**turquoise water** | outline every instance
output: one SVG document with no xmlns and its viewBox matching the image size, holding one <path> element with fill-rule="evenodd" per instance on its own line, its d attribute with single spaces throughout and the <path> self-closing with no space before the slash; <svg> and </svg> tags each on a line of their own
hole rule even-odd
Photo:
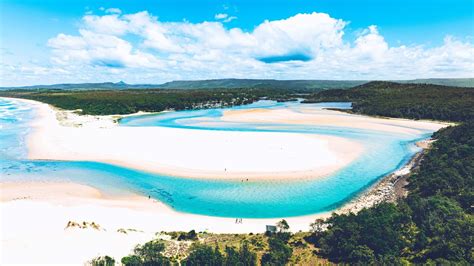
<svg viewBox="0 0 474 266">
<path fill-rule="evenodd" d="M 345 137 L 359 142 L 366 147 L 366 152 L 351 164 L 326 178 L 303 181 L 272 181 L 250 182 L 200 180 L 152 174 L 102 163 L 90 162 L 36 161 L 25 159 L 27 154 L 25 139 L 30 129 L 28 125 L 35 116 L 34 110 L 27 104 L 12 100 L 0 98 L 0 176 L 2 181 L 69 181 L 92 186 L 112 195 L 134 193 L 151 196 L 163 202 L 178 211 L 215 216 L 251 218 L 285 217 L 311 214 L 334 209 L 355 196 L 379 178 L 397 169 L 407 162 L 418 150 L 414 145 L 416 141 L 429 137 L 433 132 L 426 131 L 419 135 L 390 134 L 374 131 L 335 127 L 320 127 L 309 125 L 227 123 L 219 120 L 224 109 L 213 109 L 192 111 L 170 112 L 157 115 L 148 115 L 128 117 L 120 120 L 120 126 L 158 126 L 186 128 L 190 130 L 206 130 L 303 133 L 312 134 L 322 134 Z M 236 107 L 229 109 L 256 108 L 288 108 L 298 112 L 303 110 L 299 102 L 279 103 L 271 101 L 261 101 L 251 105 Z M 350 108 L 350 103 L 326 103 L 320 104 L 303 105 L 304 109 L 316 109 L 324 107 Z M 318 151 L 307 151 L 307 156 Z"/>
</svg>

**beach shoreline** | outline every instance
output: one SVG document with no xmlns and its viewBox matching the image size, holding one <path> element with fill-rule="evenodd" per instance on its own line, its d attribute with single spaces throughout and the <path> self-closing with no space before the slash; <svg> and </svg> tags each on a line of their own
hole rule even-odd
<svg viewBox="0 0 474 266">
<path fill-rule="evenodd" d="M 95 161 L 117 165 L 153 173 L 185 178 L 258 181 L 275 180 L 298 180 L 322 178 L 340 169 L 355 160 L 363 151 L 363 146 L 354 141 L 334 136 L 270 132 L 241 132 L 205 130 L 196 130 L 161 127 L 118 127 L 116 121 L 121 116 L 81 116 L 68 111 L 58 110 L 42 103 L 35 102 L 39 117 L 32 123 L 33 132 L 28 136 L 28 158 L 36 160 L 84 161 Z M 319 151 L 310 157 L 304 155 L 307 150 Z M 202 151 L 206 151 L 204 157 Z"/>
<path fill-rule="evenodd" d="M 397 194 L 394 190 L 395 186 L 393 185 L 402 177 L 408 175 L 413 167 L 417 165 L 412 163 L 423 154 L 424 150 L 429 148 L 429 141 L 425 141 L 427 140 L 416 143 L 422 150 L 413 156 L 409 162 L 393 173 L 392 173 L 381 178 L 366 188 L 351 200 L 345 203 L 331 212 L 340 213 L 358 212 L 363 208 L 372 206 L 382 201 L 395 201 L 389 196 Z M 44 119 L 56 119 L 59 124 L 67 122 L 68 116 L 63 113 L 68 113 L 73 114 L 73 118 L 79 116 L 72 111 L 59 110 L 46 104 L 35 101 L 23 99 L 14 99 L 16 100 L 23 101 L 34 105 L 37 110 L 37 119 L 35 119 L 31 122 L 34 131 L 40 123 L 44 127 Z M 107 116 L 100 118 L 92 116 L 85 120 L 85 125 L 80 125 L 80 127 L 85 126 L 91 126 L 89 120 L 98 121 L 96 120 L 111 122 L 113 127 L 117 120 L 120 116 L 116 115 L 114 116 Z M 310 217 L 312 219 L 305 219 L 309 223 L 313 218 L 328 217 L 330 212 L 327 212 L 328 213 L 295 217 L 293 218 Z M 164 205 L 169 211 L 176 212 L 165 205 Z M 97 128 L 97 125 L 93 125 L 92 128 Z M 71 127 L 70 123 L 65 127 Z M 133 195 L 137 197 L 143 197 L 139 195 Z M 3 198 L 1 202 L 6 202 Z M 30 142 L 33 138 L 29 138 Z M 94 188 L 88 187 L 93 190 Z M 77 125 L 72 127 L 77 127 Z M 32 134 L 34 137 L 34 132 Z"/>
<path fill-rule="evenodd" d="M 395 203 L 399 199 L 407 196 L 408 192 L 405 187 L 408 183 L 407 179 L 419 165 L 426 151 L 430 149 L 433 139 L 418 141 L 416 144 L 422 150 L 413 155 L 408 162 L 399 169 L 382 177 L 369 186 L 352 199 L 333 211 L 335 213 L 340 214 L 357 213 L 365 208 L 369 208 L 383 202 Z"/>
<path fill-rule="evenodd" d="M 0 182 L 0 209 L 2 213 L 2 249 L 5 255 L 0 259 L 0 263 L 17 263 L 20 257 L 22 263 L 82 263 L 98 255 L 108 255 L 118 258 L 128 255 L 136 244 L 145 242 L 155 238 L 158 231 L 184 231 L 195 230 L 199 232 L 226 233 L 263 233 L 266 225 L 273 225 L 283 218 L 289 223 L 291 232 L 308 231 L 311 223 L 318 219 L 326 219 L 334 213 L 341 214 L 354 213 L 384 201 L 394 202 L 398 196 L 404 197 L 402 180 L 415 168 L 425 149 L 429 148 L 429 143 L 420 146 L 423 150 L 415 155 L 408 163 L 394 173 L 381 178 L 349 201 L 332 211 L 303 216 L 256 219 L 244 218 L 242 223 L 235 223 L 238 217 L 230 218 L 208 216 L 179 212 L 157 200 L 136 194 L 117 196 L 106 195 L 102 191 L 87 185 L 68 182 Z M 45 118 L 57 117 L 57 112 L 49 108 L 43 108 L 45 116 L 39 113 L 38 118 L 32 121 L 33 130 Z M 59 255 L 53 251 L 59 248 L 65 251 Z M 104 122 L 92 126 L 87 124 L 82 126 L 96 128 Z M 28 258 L 24 258 L 21 254 L 29 254 Z M 117 126 L 106 122 L 112 127 Z M 33 101 L 32 103 L 44 105 Z"/>
<path fill-rule="evenodd" d="M 129 254 L 136 244 L 146 242 L 155 238 L 159 232 L 190 231 L 233 234 L 263 233 L 267 225 L 274 225 L 283 218 L 289 223 L 291 232 L 306 231 L 310 230 L 310 224 L 317 219 L 328 219 L 333 213 L 340 214 L 356 213 L 382 202 L 396 202 L 397 198 L 406 196 L 406 191 L 397 186 L 402 180 L 407 178 L 413 169 L 417 167 L 425 150 L 415 154 L 409 163 L 396 172 L 382 178 L 366 189 L 353 199 L 333 211 L 294 217 L 243 219 L 239 222 L 234 218 L 216 217 L 179 212 L 154 199 L 132 194 L 119 197 L 115 196 L 107 196 L 100 191 L 89 186 L 66 182 L 20 182 L 0 183 L 2 220 L 3 233 L 1 237 L 2 249 L 7 255 L 0 259 L 2 263 L 17 263 L 21 257 L 21 263 L 82 263 L 96 256 L 105 255 L 120 258 Z M 53 252 L 60 247 L 65 250 L 59 255 Z M 25 253 L 30 254 L 27 258 L 20 256 Z"/>
</svg>

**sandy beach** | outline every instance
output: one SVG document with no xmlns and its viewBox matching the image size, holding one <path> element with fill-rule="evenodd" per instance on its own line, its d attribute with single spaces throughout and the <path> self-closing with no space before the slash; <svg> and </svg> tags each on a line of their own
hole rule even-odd
<svg viewBox="0 0 474 266">
<path fill-rule="evenodd" d="M 192 178 L 261 180 L 266 179 L 297 179 L 320 178 L 328 175 L 349 164 L 363 152 L 364 146 L 354 141 L 339 137 L 323 135 L 270 132 L 243 132 L 199 130 L 159 127 L 119 127 L 115 122 L 119 116 L 81 116 L 70 112 L 58 111 L 46 104 L 30 101 L 37 107 L 38 117 L 33 124 L 33 132 L 28 139 L 29 159 L 84 161 L 98 161 L 166 175 Z M 426 121 L 415 121 L 399 119 L 385 119 L 346 114 L 328 110 L 306 111 L 303 106 L 301 113 L 290 110 L 265 110 L 261 109 L 226 111 L 220 120 L 225 121 L 301 124 L 316 124 L 324 126 L 337 126 L 377 130 L 401 134 L 418 134 L 422 128 L 435 131 L 447 125 Z M 317 151 L 308 156 L 308 151 Z"/>
<path fill-rule="evenodd" d="M 58 111 L 45 104 L 29 101 L 37 107 L 39 116 L 32 124 L 34 130 L 28 140 L 29 158 L 68 160 L 88 160 L 110 162 L 140 169 L 198 178 L 204 175 L 208 178 L 222 178 L 222 172 L 228 172 L 223 178 L 232 178 L 244 174 L 250 177 L 279 178 L 290 178 L 321 177 L 345 165 L 358 156 L 364 149 L 356 143 L 342 138 L 325 138 L 299 134 L 282 134 L 234 133 L 161 128 L 137 128 L 117 127 L 114 116 L 101 117 L 83 116 Z M 137 243 L 143 243 L 155 237 L 158 231 L 206 231 L 218 233 L 262 233 L 267 225 L 273 225 L 282 218 L 262 219 L 243 219 L 242 224 L 235 224 L 235 218 L 221 218 L 177 212 L 159 201 L 134 194 L 111 197 L 92 187 L 72 183 L 0 182 L 2 241 L 1 264 L 23 263 L 64 264 L 81 264 L 97 255 L 108 255 L 118 258 L 128 255 Z M 335 212 L 342 213 L 355 212 L 387 199 L 394 194 L 395 184 L 399 177 L 407 174 L 414 165 L 410 164 L 384 179 Z M 373 127 L 394 132 L 409 134 L 418 127 L 440 128 L 445 125 L 435 123 L 390 119 L 379 119 L 375 122 L 366 117 L 360 117 Z M 309 224 L 316 219 L 330 217 L 330 212 L 312 215 L 286 218 L 293 232 L 309 230 Z M 249 160 L 238 161 L 238 157 L 222 156 L 230 148 L 236 156 L 245 154 L 253 160 L 263 157 L 271 162 L 252 165 Z M 303 159 L 297 156 L 302 150 L 319 149 L 321 157 L 315 156 L 316 160 Z M 347 114 L 322 110 L 333 116 L 340 125 L 348 123 Z M 264 121 L 275 121 L 272 112 L 256 110 L 252 113 L 257 117 L 263 116 Z M 295 119 L 301 114 L 285 114 L 286 119 L 293 119 L 293 123 L 308 123 L 316 121 Z M 233 113 L 224 115 L 224 120 L 244 119 Z M 224 171 L 221 166 L 234 160 L 238 162 Z M 217 152 L 219 156 L 207 157 L 208 152 Z M 193 155 L 177 157 L 186 150 Z M 80 226 L 66 227 L 72 222 Z M 278 160 L 287 160 L 287 165 Z M 188 164 L 193 167 L 179 167 Z M 241 116 L 249 116 L 244 112 Z"/>
<path fill-rule="evenodd" d="M 33 124 L 33 132 L 28 138 L 29 159 L 84 161 L 95 161 L 109 163 L 146 171 L 180 177 L 222 179 L 247 179 L 251 180 L 274 179 L 302 179 L 323 177 L 349 164 L 363 152 L 363 147 L 357 142 L 338 137 L 319 135 L 263 132 L 229 132 L 206 130 L 195 130 L 159 127 L 120 127 L 113 123 L 114 116 L 102 117 L 89 116 L 89 120 L 81 116 L 70 114 L 66 117 L 46 104 L 34 103 L 38 111 L 38 117 Z M 317 151 L 308 156 L 307 151 Z"/>
<path fill-rule="evenodd" d="M 326 126 L 348 127 L 353 128 L 375 130 L 385 132 L 404 134 L 419 134 L 421 130 L 429 130 L 436 131 L 449 124 L 431 121 L 418 121 L 405 119 L 385 118 L 379 118 L 345 113 L 324 109 L 318 110 L 303 107 L 296 112 L 290 109 L 278 109 L 274 110 L 262 109 L 240 110 L 230 110 L 225 112 L 221 120 L 229 122 L 249 122 L 272 123 L 300 124 L 303 125 L 308 124 Z"/>
<path fill-rule="evenodd" d="M 0 207 L 2 214 L 2 256 L 0 264 L 22 263 L 49 264 L 54 263 L 67 264 L 71 263 L 80 264 L 98 255 L 108 255 L 119 258 L 129 254 L 135 245 L 152 239 L 159 231 L 207 231 L 219 233 L 263 233 L 267 224 L 272 225 L 281 219 L 243 219 L 242 224 L 236 224 L 234 218 L 220 218 L 176 212 L 158 201 L 135 195 L 111 198 L 104 197 L 98 190 L 87 186 L 69 183 L 26 183 L 0 183 L 1 197 Z M 287 219 L 294 231 L 309 229 L 309 224 L 319 217 L 329 216 L 322 214 Z M 101 229 L 72 227 L 66 228 L 69 221 L 80 224 L 93 222 Z M 128 229 L 127 234 L 116 231 L 120 229 Z"/>
<path fill-rule="evenodd" d="M 0 208 L 2 215 L 0 221 L 2 229 L 2 254 L 0 264 L 14 264 L 18 263 L 35 264 L 82 264 L 94 257 L 106 255 L 118 258 L 128 255 L 136 245 L 154 239 L 160 231 L 184 231 L 195 230 L 199 232 L 230 233 L 263 233 L 266 225 L 275 225 L 281 219 L 243 219 L 242 223 L 236 223 L 234 218 L 212 217 L 178 212 L 158 201 L 145 197 L 131 194 L 123 197 L 107 197 L 98 190 L 88 186 L 71 183 L 13 182 L 9 183 L 0 183 Z M 399 192 L 396 187 L 397 181 L 406 176 L 415 165 L 413 159 L 407 166 L 382 179 L 357 197 L 334 211 L 339 214 L 359 211 L 383 201 L 395 201 Z M 292 232 L 309 230 L 309 225 L 317 219 L 330 217 L 331 212 L 312 215 L 286 218 Z M 71 222 L 81 225 L 86 222 L 86 229 L 78 226 L 68 227 Z M 92 222 L 97 228 L 91 227 Z"/>
</svg>

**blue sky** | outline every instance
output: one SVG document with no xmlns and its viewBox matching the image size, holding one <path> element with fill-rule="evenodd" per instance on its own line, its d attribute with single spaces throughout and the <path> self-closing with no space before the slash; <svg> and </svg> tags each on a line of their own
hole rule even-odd
<svg viewBox="0 0 474 266">
<path fill-rule="evenodd" d="M 474 0 L 438 1 L 379 0 L 251 1 L 197 1 L 107 0 L 101 1 L 79 0 L 60 1 L 52 0 L 1 0 L 0 5 L 1 85 L 26 85 L 40 83 L 122 81 L 133 83 L 163 82 L 173 79 L 197 79 L 234 77 L 291 79 L 296 78 L 321 79 L 375 79 L 445 77 L 463 77 L 473 72 Z M 209 44 L 210 39 L 218 45 Z M 219 67 L 229 64 L 233 67 Z M 434 64 L 430 69 L 426 64 Z M 96 39 L 104 40 L 97 44 Z"/>
</svg>

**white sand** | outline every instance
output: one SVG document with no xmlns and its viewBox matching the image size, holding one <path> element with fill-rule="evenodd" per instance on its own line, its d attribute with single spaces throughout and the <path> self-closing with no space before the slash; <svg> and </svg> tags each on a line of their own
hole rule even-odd
<svg viewBox="0 0 474 266">
<path fill-rule="evenodd" d="M 358 144 L 339 138 L 330 138 L 291 134 L 214 132 L 156 128 L 118 128 L 113 122 L 114 117 L 94 117 L 63 120 L 64 127 L 57 122 L 55 111 L 46 105 L 33 102 L 39 108 L 41 115 L 34 123 L 35 132 L 29 140 L 30 154 L 32 158 L 50 159 L 112 161 L 117 163 L 151 171 L 161 171 L 195 177 L 205 173 L 207 177 L 222 177 L 222 166 L 228 167 L 229 178 L 236 174 L 268 173 L 267 178 L 287 177 L 292 174 L 301 177 L 309 174 L 314 177 L 341 167 L 357 156 L 363 150 Z M 1 239 L 0 264 L 26 263 L 33 264 L 81 264 L 98 255 L 111 255 L 118 260 L 129 253 L 137 243 L 143 243 L 153 238 L 156 232 L 163 231 L 191 230 L 233 233 L 263 232 L 267 224 L 275 224 L 279 219 L 243 219 L 243 224 L 235 224 L 235 219 L 210 217 L 176 212 L 160 202 L 134 195 L 122 198 L 107 198 L 94 188 L 70 183 L 17 183 L 0 183 Z M 223 120 L 242 121 L 259 119 L 263 121 L 284 121 L 290 123 L 311 123 L 348 125 L 347 114 L 327 111 L 331 118 L 300 119 L 301 115 L 290 111 L 283 114 L 257 110 L 252 116 L 244 112 L 240 114 L 226 114 Z M 373 129 L 409 134 L 415 132 L 420 127 L 430 127 L 434 130 L 442 126 L 429 123 L 381 119 L 376 122 L 370 118 L 360 117 L 358 122 Z M 328 217 L 328 213 L 287 219 L 292 231 L 309 230 L 309 224 L 317 218 Z M 68 221 L 96 223 L 104 230 L 71 228 L 65 229 Z M 312 161 L 298 156 L 309 151 L 317 151 Z M 139 230 L 126 234 L 116 232 L 121 228 Z M 357 210 L 363 203 L 370 207 L 371 201 L 357 200 Z M 275 175 L 275 171 L 284 171 L 284 176 Z M 349 203 L 342 210 L 347 211 L 352 210 Z M 362 124 L 350 123 L 354 128 Z M 200 173 L 192 176 L 190 171 Z M 406 129 L 407 125 L 416 129 Z"/>
<path fill-rule="evenodd" d="M 109 255 L 118 259 L 129 254 L 137 243 L 143 243 L 153 238 L 156 232 L 165 231 L 188 231 L 193 229 L 197 231 L 207 231 L 227 233 L 263 233 L 266 225 L 273 225 L 280 219 L 243 219 L 243 224 L 236 224 L 234 218 L 220 218 L 182 213 L 174 211 L 162 203 L 139 196 L 132 196 L 125 198 L 104 198 L 100 192 L 90 187 L 69 183 L 0 183 L 1 198 L 0 207 L 2 218 L 1 249 L 0 264 L 24 263 L 63 264 L 80 264 L 98 255 Z M 287 219 L 293 231 L 308 230 L 310 222 L 325 215 L 313 215 Z M 105 230 L 70 228 L 64 229 L 69 221 L 95 223 Z M 116 231 L 121 228 L 128 229 L 135 229 L 142 232 L 131 232 L 124 234 Z"/>
<path fill-rule="evenodd" d="M 36 103 L 40 117 L 33 123 L 34 132 L 28 137 L 29 159 L 73 160 L 105 162 L 147 171 L 183 177 L 226 179 L 295 179 L 323 177 L 347 165 L 359 156 L 363 149 L 359 143 L 339 137 L 284 133 L 252 132 L 230 132 L 207 130 L 194 130 L 159 127 L 117 127 L 111 119 L 97 118 L 88 123 L 80 116 L 69 118 L 84 120 L 69 123 L 74 125 L 81 124 L 81 127 L 63 126 L 56 118 L 58 113 L 46 104 Z"/>
<path fill-rule="evenodd" d="M 427 130 L 436 131 L 449 124 L 447 123 L 435 122 L 431 121 L 419 121 L 403 119 L 397 119 L 377 118 L 322 109 L 317 110 L 303 106 L 296 112 L 290 109 L 261 109 L 239 110 L 233 110 L 225 111 L 221 120 L 229 122 L 248 122 L 271 123 L 302 124 L 306 124 L 326 126 L 334 126 L 373 130 L 404 134 L 420 134 L 422 130 Z"/>
</svg>

